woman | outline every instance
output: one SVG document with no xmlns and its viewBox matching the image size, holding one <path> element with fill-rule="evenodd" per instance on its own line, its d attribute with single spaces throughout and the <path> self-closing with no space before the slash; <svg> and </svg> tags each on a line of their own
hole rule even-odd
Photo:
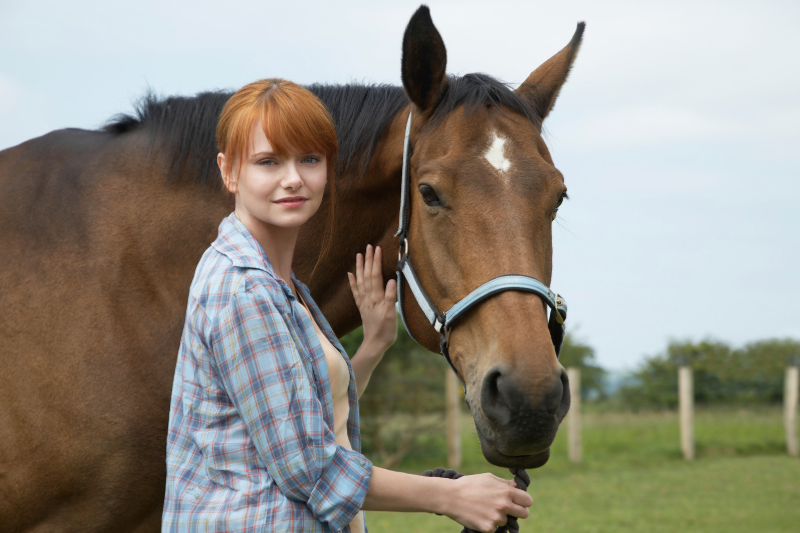
<svg viewBox="0 0 800 533">
<path fill-rule="evenodd" d="M 366 387 L 373 370 L 396 337 L 395 281 L 383 286 L 380 248 L 357 255 L 356 273 L 347 275 L 364 323 L 364 342 L 350 361 L 304 285 L 293 277 L 291 266 L 299 229 L 317 210 L 322 202 L 328 177 L 332 177 L 337 148 L 334 124 L 323 104 L 308 90 L 285 80 L 262 80 L 243 87 L 224 106 L 217 129 L 218 163 L 227 190 L 235 196 L 235 211 L 221 223 L 218 237 L 202 257 L 192 283 L 172 394 L 167 453 L 167 485 L 162 527 L 164 531 L 350 531 L 358 533 L 365 531 L 362 509 L 437 512 L 477 530 L 488 531 L 505 522 L 506 513 L 525 518 L 532 499 L 511 482 L 486 474 L 453 480 L 417 476 L 376 468 L 361 454 L 357 399 Z M 332 179 L 329 188 L 332 215 L 335 186 Z"/>
</svg>

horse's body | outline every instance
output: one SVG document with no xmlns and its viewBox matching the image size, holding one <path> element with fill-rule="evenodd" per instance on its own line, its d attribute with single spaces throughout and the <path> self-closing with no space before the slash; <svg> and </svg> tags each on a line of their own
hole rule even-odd
<svg viewBox="0 0 800 533">
<path fill-rule="evenodd" d="M 120 118 L 102 131 L 59 130 L 0 153 L 0 367 L 0 531 L 155 531 L 159 528 L 165 476 L 164 460 L 171 385 L 190 283 L 199 257 L 216 236 L 217 225 L 232 210 L 215 167 L 214 125 L 227 94 L 209 93 L 196 97 L 144 103 L 137 118 Z M 497 82 L 482 80 L 469 98 L 436 117 L 434 110 L 448 87 L 443 64 L 436 64 L 437 42 L 414 25 L 436 29 L 422 10 L 412 20 L 404 42 L 404 89 L 384 87 L 311 87 L 334 113 L 341 144 L 333 244 L 314 273 L 327 218 L 327 202 L 301 233 L 294 262 L 296 275 L 306 282 L 338 335 L 356 328 L 360 320 L 344 276 L 368 242 L 385 248 L 384 277 L 393 275 L 399 200 L 404 127 L 410 109 L 415 113 L 412 138 L 417 148 L 411 164 L 418 178 L 447 158 L 448 146 L 468 145 L 487 129 L 474 121 L 481 120 L 513 139 L 517 128 L 527 128 L 532 140 L 521 140 L 513 150 L 543 151 L 534 122 L 504 113 Z M 565 411 L 560 370 L 548 340 L 542 303 L 533 294 L 505 293 L 482 305 L 453 334 L 451 351 L 480 428 L 486 457 L 498 465 L 539 466 Z M 486 278 L 484 254 L 501 252 L 480 242 L 463 253 L 441 246 L 422 216 L 438 216 L 416 198 L 412 201 L 412 241 L 421 281 L 440 302 L 454 301 Z M 505 330 L 504 341 L 522 348 L 541 346 L 543 355 L 524 368 L 543 392 L 517 398 L 496 368 L 485 378 L 487 361 L 469 358 L 470 350 L 486 351 L 483 339 L 498 321 L 528 320 L 524 330 Z M 549 226 L 525 233 L 512 228 L 510 237 L 524 239 L 511 253 L 497 256 L 492 267 L 522 269 L 549 284 Z M 563 82 L 580 40 L 574 38 L 570 55 L 544 73 L 554 78 L 543 119 Z M 429 348 L 436 349 L 437 341 L 418 308 L 406 308 L 412 333 Z M 548 169 L 546 182 L 523 184 L 522 189 L 553 199 L 559 184 Z M 517 161 L 507 154 L 518 167 L 541 174 L 544 163 L 529 154 Z M 498 241 L 497 227 L 477 215 L 479 238 Z M 527 425 L 518 440 L 504 427 L 522 417 Z M 438 77 L 408 69 L 411 63 L 442 70 Z M 516 212 L 509 223 L 534 223 Z M 466 106 L 477 107 L 472 115 L 452 111 Z M 453 153 L 470 166 L 474 155 Z M 442 194 L 455 202 L 459 192 Z M 537 211 L 520 200 L 517 207 Z M 511 364 L 507 349 L 502 364 Z"/>
</svg>

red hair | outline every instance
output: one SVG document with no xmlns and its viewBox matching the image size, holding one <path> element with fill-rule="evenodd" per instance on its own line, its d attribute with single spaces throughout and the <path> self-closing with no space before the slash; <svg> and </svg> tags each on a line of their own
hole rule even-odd
<svg viewBox="0 0 800 533">
<path fill-rule="evenodd" d="M 320 254 L 320 259 L 329 246 L 333 230 L 335 189 L 334 172 L 338 148 L 334 121 L 322 101 L 309 90 L 290 81 L 277 78 L 256 81 L 241 88 L 226 103 L 220 115 L 216 131 L 216 138 L 219 150 L 226 156 L 226 166 L 232 171 L 244 158 L 250 145 L 250 130 L 254 122 L 259 118 L 265 135 L 276 154 L 284 156 L 294 153 L 319 152 L 326 156 L 330 209 L 329 224 Z"/>
<path fill-rule="evenodd" d="M 302 152 L 321 152 L 327 157 L 328 175 L 332 179 L 338 148 L 335 126 L 332 117 L 320 99 L 303 87 L 284 79 L 265 79 L 248 84 L 235 93 L 224 106 L 217 125 L 216 137 L 219 150 L 233 162 L 244 157 L 248 147 L 250 130 L 255 120 L 260 118 L 264 133 L 276 153 L 280 155 Z"/>
</svg>

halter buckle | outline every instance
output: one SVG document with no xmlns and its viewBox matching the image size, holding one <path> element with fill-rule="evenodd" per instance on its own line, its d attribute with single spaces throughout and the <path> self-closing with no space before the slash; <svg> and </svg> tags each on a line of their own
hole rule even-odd
<svg viewBox="0 0 800 533">
<path fill-rule="evenodd" d="M 559 294 L 556 293 L 554 298 L 555 302 L 555 306 L 553 311 L 556 315 L 556 320 L 560 325 L 564 326 L 564 319 L 558 309 L 558 307 L 565 305 L 563 299 Z"/>
</svg>

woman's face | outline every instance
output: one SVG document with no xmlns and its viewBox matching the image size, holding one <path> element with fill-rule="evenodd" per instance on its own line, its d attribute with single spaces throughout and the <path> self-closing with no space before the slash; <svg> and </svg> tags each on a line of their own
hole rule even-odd
<svg viewBox="0 0 800 533">
<path fill-rule="evenodd" d="M 325 155 L 320 153 L 294 153 L 282 156 L 275 154 L 262 128 L 260 120 L 255 120 L 250 131 L 250 142 L 247 152 L 240 162 L 237 175 L 236 168 L 229 168 L 224 154 L 219 154 L 218 159 L 227 189 L 236 195 L 236 211 L 244 210 L 246 214 L 266 224 L 286 228 L 295 228 L 305 223 L 318 209 L 321 204 L 327 179 L 327 167 Z"/>
</svg>

